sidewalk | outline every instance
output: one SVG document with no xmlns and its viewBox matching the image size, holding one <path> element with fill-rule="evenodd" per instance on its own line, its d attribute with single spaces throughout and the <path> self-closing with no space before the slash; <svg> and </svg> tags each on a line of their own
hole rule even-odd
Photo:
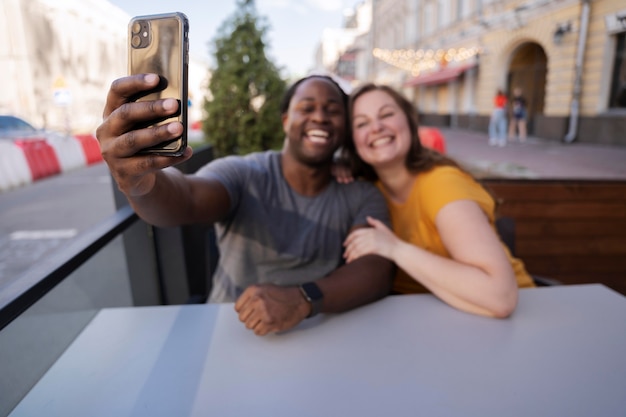
<svg viewBox="0 0 626 417">
<path fill-rule="evenodd" d="M 529 137 L 525 143 L 510 143 L 504 147 L 489 147 L 487 133 L 449 128 L 439 128 L 446 140 L 447 155 L 477 171 L 479 176 L 517 178 L 568 179 L 617 179 L 626 180 L 626 146 L 612 146 L 574 143 L 568 144 Z"/>
</svg>

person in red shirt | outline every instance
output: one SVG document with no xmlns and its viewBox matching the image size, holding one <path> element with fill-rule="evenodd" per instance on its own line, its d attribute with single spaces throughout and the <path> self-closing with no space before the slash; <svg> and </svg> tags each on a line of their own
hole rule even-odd
<svg viewBox="0 0 626 417">
<path fill-rule="evenodd" d="M 507 119 L 506 115 L 507 97 L 501 89 L 498 89 L 494 99 L 494 108 L 492 112 L 489 124 L 489 145 L 502 147 L 506 145 L 507 141 Z"/>
</svg>

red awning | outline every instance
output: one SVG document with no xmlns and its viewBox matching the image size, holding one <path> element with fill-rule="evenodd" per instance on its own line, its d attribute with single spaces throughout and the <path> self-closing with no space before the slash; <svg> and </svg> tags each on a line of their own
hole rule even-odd
<svg viewBox="0 0 626 417">
<path fill-rule="evenodd" d="M 466 71 L 478 64 L 475 63 L 468 64 L 460 65 L 452 67 L 446 67 L 437 71 L 428 73 L 414 77 L 406 82 L 405 82 L 404 86 L 409 87 L 409 86 L 430 85 L 442 84 L 457 78 Z"/>
</svg>

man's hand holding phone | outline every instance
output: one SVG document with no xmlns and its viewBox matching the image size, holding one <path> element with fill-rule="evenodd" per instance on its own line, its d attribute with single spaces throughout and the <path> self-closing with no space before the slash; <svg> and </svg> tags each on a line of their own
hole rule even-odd
<svg viewBox="0 0 626 417">
<path fill-rule="evenodd" d="M 170 140 L 140 150 L 141 153 L 155 154 L 173 156 L 181 156 L 187 146 L 188 78 L 188 30 L 189 26 L 188 20 L 184 14 L 178 12 L 162 14 L 132 17 L 128 26 L 128 58 L 130 75 L 136 75 L 153 73 L 159 75 L 159 81 L 152 90 L 142 91 L 139 95 L 131 97 L 138 101 L 148 101 L 166 98 L 171 98 L 178 101 L 178 111 L 167 118 L 152 122 L 160 125 L 174 121 L 180 122 L 183 126 L 183 130 L 179 136 Z"/>
<path fill-rule="evenodd" d="M 149 101 L 136 101 L 132 99 L 154 90 L 159 83 L 159 76 L 155 74 L 138 74 L 114 80 L 109 91 L 103 114 L 104 120 L 97 130 L 96 135 L 99 141 L 102 154 L 120 190 L 130 198 L 148 194 L 154 186 L 157 173 L 167 167 L 183 162 L 192 156 L 192 148 L 186 147 L 180 156 L 142 154 L 141 151 L 181 136 L 184 126 L 176 120 L 161 124 L 154 121 L 166 120 L 179 112 L 179 103 L 176 99 L 166 98 Z"/>
</svg>

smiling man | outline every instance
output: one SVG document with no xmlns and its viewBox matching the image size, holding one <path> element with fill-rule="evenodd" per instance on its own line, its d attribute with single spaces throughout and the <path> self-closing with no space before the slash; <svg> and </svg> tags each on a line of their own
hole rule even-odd
<svg viewBox="0 0 626 417">
<path fill-rule="evenodd" d="M 150 75 L 121 78 L 112 84 L 105 110 L 105 120 L 97 132 L 103 155 L 118 185 L 140 217 L 157 227 L 199 223 L 216 225 L 220 255 L 209 302 L 234 302 L 241 321 L 258 335 L 287 330 L 319 312 L 335 313 L 351 309 L 388 295 L 394 270 L 392 263 L 377 255 L 366 256 L 345 266 L 342 243 L 351 230 L 366 226 L 366 216 L 381 218 L 388 223 L 388 214 L 384 199 L 374 186 L 366 182 L 339 184 L 331 174 L 333 156 L 348 134 L 346 95 L 330 77 L 313 76 L 302 79 L 291 86 L 281 104 L 283 129 L 286 136 L 283 149 L 217 159 L 199 170 L 196 174 L 186 176 L 168 167 L 192 157 L 190 148 L 180 157 L 145 156 L 136 153 L 141 149 L 179 135 L 182 127 L 177 121 L 164 126 L 133 130 L 133 126 L 147 126 L 148 122 L 176 113 L 176 101 L 133 102 L 127 99 L 155 87 L 159 80 Z"/>
</svg>

